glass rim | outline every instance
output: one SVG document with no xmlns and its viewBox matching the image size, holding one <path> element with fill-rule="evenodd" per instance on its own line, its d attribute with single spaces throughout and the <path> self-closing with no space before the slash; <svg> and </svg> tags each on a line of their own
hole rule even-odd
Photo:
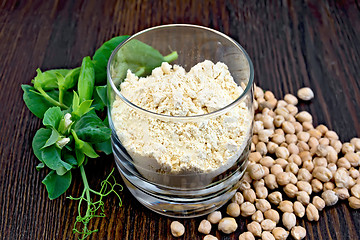
<svg viewBox="0 0 360 240">
<path fill-rule="evenodd" d="M 167 120 L 183 120 L 192 121 L 199 118 L 210 117 L 215 117 L 223 114 L 234 107 L 242 101 L 251 89 L 253 84 L 254 78 L 254 73 L 253 64 L 248 54 L 245 50 L 240 44 L 230 37 L 225 34 L 213 29 L 206 27 L 198 25 L 188 24 L 168 24 L 164 25 L 161 25 L 145 29 L 131 36 L 117 46 L 112 53 L 109 59 L 107 66 L 107 77 L 112 89 L 116 94 L 118 96 L 129 106 L 139 110 L 154 117 Z M 114 83 L 110 73 L 110 66 L 113 59 L 121 47 L 138 36 L 145 33 L 153 30 L 169 28 L 173 28 L 176 27 L 186 27 L 200 29 L 212 32 L 226 39 L 235 45 L 240 51 L 244 53 L 246 59 L 249 65 L 250 70 L 250 74 L 247 85 L 243 92 L 239 97 L 229 104 L 215 111 L 209 113 L 189 116 L 175 116 L 162 114 L 150 111 L 139 106 L 133 103 L 123 96 Z"/>
</svg>

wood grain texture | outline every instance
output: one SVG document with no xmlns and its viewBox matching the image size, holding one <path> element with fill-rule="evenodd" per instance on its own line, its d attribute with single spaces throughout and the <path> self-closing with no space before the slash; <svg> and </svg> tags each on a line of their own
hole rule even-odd
<svg viewBox="0 0 360 240">
<path fill-rule="evenodd" d="M 358 1 L 194 1 L 187 0 L 167 1 L 98 1 L 94 0 L 20 1 L 2 0 L 0 4 L 0 103 L 0 239 L 74 239 L 71 229 L 75 220 L 77 204 L 64 196 L 52 201 L 48 200 L 45 188 L 41 183 L 47 171 L 36 172 L 37 161 L 31 150 L 31 141 L 41 122 L 27 110 L 23 102 L 20 84 L 29 82 L 35 75 L 35 69 L 68 68 L 79 66 L 83 57 L 89 55 L 106 40 L 117 35 L 131 34 L 152 26 L 171 23 L 191 23 L 211 27 L 227 34 L 244 46 L 254 63 L 256 83 L 265 89 L 271 89 L 279 99 L 286 93 L 295 93 L 298 88 L 308 86 L 314 90 L 316 98 L 309 104 L 300 103 L 299 109 L 311 111 L 315 124 L 323 123 L 338 133 L 342 141 L 349 141 L 352 137 L 360 136 L 360 69 L 360 6 Z M 146 209 L 133 198 L 128 190 L 121 192 L 124 207 L 119 207 L 115 197 L 108 197 L 105 202 L 106 217 L 92 222 L 89 228 L 100 228 L 99 233 L 94 234 L 91 239 L 172 239 L 169 228 L 172 219 L 160 216 Z M 350 210 L 346 203 L 341 203 L 320 213 L 320 222 L 311 223 L 302 219 L 299 223 L 307 228 L 308 234 L 307 239 L 360 239 L 360 211 Z M 114 166 L 112 157 L 104 157 L 89 163 L 86 167 L 90 186 L 100 186 L 100 181 Z M 186 233 L 181 239 L 202 239 L 203 235 L 196 231 L 201 218 L 189 220 L 179 220 L 186 226 Z M 239 227 L 235 234 L 227 235 L 221 234 L 213 229 L 212 233 L 223 239 L 236 239 L 246 228 L 247 219 L 238 218 Z M 79 173 L 74 172 L 73 183 L 66 195 L 78 196 L 83 188 Z M 121 182 L 120 175 L 116 174 L 117 179 Z"/>
</svg>

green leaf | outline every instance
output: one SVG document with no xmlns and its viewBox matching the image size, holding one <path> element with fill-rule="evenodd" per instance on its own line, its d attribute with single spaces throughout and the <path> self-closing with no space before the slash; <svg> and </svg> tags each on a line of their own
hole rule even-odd
<svg viewBox="0 0 360 240">
<path fill-rule="evenodd" d="M 40 163 L 36 166 L 36 170 L 39 171 L 43 168 L 45 167 L 44 163 L 40 162 L 42 163 Z"/>
<path fill-rule="evenodd" d="M 65 153 L 63 157 L 63 160 L 68 163 L 72 165 L 73 166 L 77 166 L 77 161 L 75 157 L 71 154 L 69 153 Z"/>
<path fill-rule="evenodd" d="M 96 88 L 96 91 L 97 95 L 99 96 L 105 106 L 107 105 L 107 87 L 106 85 L 104 86 L 96 86 L 95 90 Z"/>
<path fill-rule="evenodd" d="M 117 74 L 116 78 L 123 79 L 126 75 L 127 70 L 129 69 L 138 76 L 145 76 L 150 74 L 153 69 L 160 66 L 162 62 L 166 61 L 170 62 L 174 60 L 178 57 L 177 52 L 173 52 L 164 58 L 159 51 L 144 43 L 138 40 L 133 39 L 122 46 L 119 50 L 116 57 L 116 63 L 115 67 L 117 70 Z"/>
<path fill-rule="evenodd" d="M 32 142 L 32 146 L 35 156 L 41 161 L 43 161 L 41 148 L 45 145 L 46 141 L 50 138 L 52 132 L 50 129 L 40 128 L 36 133 L 34 137 Z"/>
<path fill-rule="evenodd" d="M 91 144 L 80 139 L 78 137 L 75 131 L 72 128 L 71 132 L 74 138 L 75 142 L 75 146 L 76 150 L 80 151 L 87 156 L 91 158 L 96 158 L 100 156 L 95 152 L 95 151 L 91 145 Z M 78 152 L 76 152 L 77 158 L 79 154 L 80 157 L 82 155 Z"/>
<path fill-rule="evenodd" d="M 94 144 L 94 147 L 96 151 L 104 152 L 107 155 L 111 154 L 112 152 L 111 139 L 108 140 L 103 142 L 97 143 Z"/>
<path fill-rule="evenodd" d="M 71 165 L 61 160 L 61 157 L 60 150 L 54 146 L 50 146 L 42 150 L 42 157 L 44 164 L 48 167 L 53 170 L 56 170 L 57 172 L 66 173 L 64 172 L 63 171 L 65 167 L 66 170 L 70 170 L 72 167 Z"/>
<path fill-rule="evenodd" d="M 49 102 L 39 93 L 37 95 L 35 88 L 32 87 L 28 85 L 21 85 L 22 88 L 24 92 L 23 97 L 23 99 L 26 105 L 31 112 L 36 116 L 41 119 L 44 117 L 44 114 L 50 107 L 55 106 Z"/>
<path fill-rule="evenodd" d="M 46 91 L 54 89 L 58 87 L 57 78 L 56 74 L 61 74 L 59 75 L 64 76 L 70 71 L 67 69 L 56 69 L 50 70 L 43 72 L 38 68 L 36 71 L 37 71 L 37 75 L 32 81 L 32 82 L 34 85 L 35 89 L 41 88 Z"/>
<path fill-rule="evenodd" d="M 90 58 L 91 57 L 84 57 L 82 62 L 78 83 L 78 90 L 80 102 L 82 102 L 86 100 L 90 100 L 92 99 L 95 81 L 95 72 L 94 68 L 93 63 Z"/>
<path fill-rule="evenodd" d="M 54 129 L 52 129 L 52 131 L 51 135 L 48 140 L 47 140 L 45 144 L 42 148 L 42 149 L 50 146 L 54 144 L 61 138 L 59 133 Z"/>
<path fill-rule="evenodd" d="M 62 176 L 58 175 L 57 175 L 55 171 L 51 171 L 44 179 L 42 182 L 46 187 L 49 197 L 51 200 L 55 199 L 64 193 L 69 187 L 71 183 L 72 178 L 71 171 L 69 171 L 63 175 Z"/>
<path fill-rule="evenodd" d="M 118 36 L 111 39 L 106 42 L 97 50 L 96 51 L 93 57 L 93 60 L 95 72 L 95 81 L 97 85 L 102 84 L 106 84 L 107 74 L 107 67 L 108 61 L 112 53 L 115 48 L 129 37 L 128 35 L 123 35 L 125 36 Z"/>
<path fill-rule="evenodd" d="M 84 144 L 81 150 L 85 155 L 91 158 L 96 158 L 100 156 L 95 152 L 95 151 L 92 146 L 92 145 L 86 142 L 84 142 Z"/>
<path fill-rule="evenodd" d="M 55 128 L 53 129 L 58 129 L 60 121 L 64 116 L 60 108 L 61 107 L 51 107 L 45 112 L 44 116 L 43 123 L 45 126 Z"/>
<path fill-rule="evenodd" d="M 76 84 L 77 84 L 80 72 L 80 67 L 73 69 L 68 72 L 65 77 L 63 85 L 61 87 L 64 89 L 70 89 L 76 86 Z"/>
<path fill-rule="evenodd" d="M 84 154 L 81 150 L 77 149 L 75 149 L 75 151 L 77 163 L 78 166 L 82 165 L 85 159 L 85 155 Z"/>
<path fill-rule="evenodd" d="M 88 113 L 82 116 L 73 126 L 73 128 L 79 138 L 85 141 L 92 143 L 103 142 L 111 138 L 111 131 L 103 122 L 94 112 L 88 112 Z"/>
</svg>

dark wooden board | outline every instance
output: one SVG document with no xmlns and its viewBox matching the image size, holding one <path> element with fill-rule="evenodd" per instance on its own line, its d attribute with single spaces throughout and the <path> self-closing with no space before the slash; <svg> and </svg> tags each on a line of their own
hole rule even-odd
<svg viewBox="0 0 360 240">
<path fill-rule="evenodd" d="M 67 68 L 79 66 L 83 57 L 91 54 L 106 40 L 116 35 L 132 34 L 149 27 L 169 23 L 191 23 L 210 27 L 229 35 L 243 45 L 253 60 L 255 71 L 255 82 L 263 88 L 273 91 L 278 99 L 286 93 L 295 93 L 298 88 L 308 86 L 314 90 L 316 97 L 310 104 L 300 104 L 298 108 L 310 111 L 313 115 L 315 124 L 323 123 L 338 133 L 342 141 L 349 141 L 352 137 L 360 136 L 360 69 L 360 6 L 358 1 L 185 1 L 98 1 L 94 0 L 70 1 L 20 1 L 2 0 L 0 4 L 0 210 L 0 239 L 73 239 L 72 226 L 75 220 L 77 204 L 64 196 L 52 201 L 48 200 L 45 188 L 41 183 L 47 172 L 34 170 L 37 162 L 31 148 L 32 139 L 41 122 L 27 110 L 22 100 L 21 84 L 28 84 L 35 75 L 35 69 Z M 105 200 L 106 218 L 98 219 L 90 224 L 90 228 L 100 228 L 99 233 L 94 234 L 91 239 L 172 239 L 169 228 L 172 219 L 153 213 L 139 204 L 125 188 L 121 195 L 124 205 L 120 208 L 114 195 Z M 341 203 L 320 213 L 320 222 L 312 223 L 301 219 L 300 224 L 308 229 L 308 239 L 360 239 L 360 211 L 351 210 L 346 203 Z M 104 157 L 89 163 L 86 167 L 90 186 L 99 187 L 101 180 L 114 168 L 113 157 Z M 186 232 L 182 239 L 202 239 L 203 235 L 196 231 L 201 218 L 180 221 L 186 226 Z M 73 183 L 66 195 L 78 196 L 82 190 L 82 183 L 79 172 L 73 174 Z M 221 239 L 237 239 L 238 235 L 246 229 L 246 219 L 238 218 L 239 227 L 235 234 L 226 235 L 211 231 Z M 116 178 L 121 182 L 120 176 L 116 172 Z"/>
</svg>

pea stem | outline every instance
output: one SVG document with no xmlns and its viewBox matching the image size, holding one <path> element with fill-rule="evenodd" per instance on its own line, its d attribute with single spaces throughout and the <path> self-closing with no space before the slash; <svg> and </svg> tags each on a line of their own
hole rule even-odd
<svg viewBox="0 0 360 240">
<path fill-rule="evenodd" d="M 52 104 L 56 106 L 58 106 L 63 109 L 67 109 L 69 107 L 55 100 L 48 95 L 42 88 L 39 88 L 37 89 L 46 100 Z"/>
<path fill-rule="evenodd" d="M 167 62 L 171 62 L 177 59 L 178 57 L 177 51 L 173 51 L 173 52 L 166 56 L 164 56 L 164 60 Z"/>
<path fill-rule="evenodd" d="M 87 201 L 88 208 L 87 206 L 86 216 L 90 215 L 91 213 L 90 208 L 91 210 L 91 202 L 90 193 L 89 189 L 90 189 L 85 172 L 83 165 L 82 165 L 78 168 L 80 168 L 80 171 L 84 185 L 84 189 L 86 196 Z M 87 224 L 84 224 L 83 230 L 85 231 L 83 232 L 87 232 Z"/>
</svg>

